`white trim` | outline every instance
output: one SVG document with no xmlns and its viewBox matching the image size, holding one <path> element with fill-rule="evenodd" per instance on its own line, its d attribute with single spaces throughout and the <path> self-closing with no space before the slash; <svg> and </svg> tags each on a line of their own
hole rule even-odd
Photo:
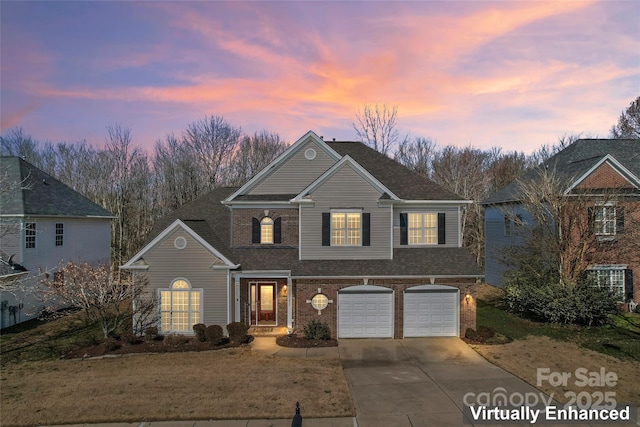
<svg viewBox="0 0 640 427">
<path fill-rule="evenodd" d="M 640 179 L 636 176 L 619 162 L 611 154 L 607 154 L 586 172 L 576 180 L 573 183 L 564 193 L 565 196 L 576 187 L 596 170 L 604 163 L 609 163 L 616 172 L 627 181 L 636 188 L 640 188 Z"/>
<path fill-rule="evenodd" d="M 395 204 L 400 204 L 411 205 L 416 204 L 435 205 L 442 204 L 449 205 L 453 205 L 472 204 L 474 200 L 411 200 L 399 199 L 391 202 Z"/>
<path fill-rule="evenodd" d="M 223 255 L 206 241 L 192 229 L 179 219 L 176 219 L 171 225 L 166 228 L 155 238 L 135 255 L 126 263 L 119 268 L 126 270 L 131 268 L 136 269 L 133 265 L 138 259 L 142 258 L 143 255 L 154 247 L 174 231 L 179 228 L 181 228 L 213 255 L 224 262 L 228 268 L 238 268 L 240 264 L 235 264 Z"/>
<path fill-rule="evenodd" d="M 258 314 L 257 299 L 256 302 L 256 316 L 255 325 L 251 323 L 251 286 L 254 285 L 256 286 L 256 299 L 258 295 L 259 284 L 273 285 L 273 291 L 275 319 L 275 326 L 279 325 L 278 324 L 278 282 L 274 280 L 264 280 L 256 279 L 248 282 L 248 288 L 249 310 L 249 326 L 260 326 L 258 318 Z M 272 326 L 271 324 L 266 326 Z"/>
<path fill-rule="evenodd" d="M 628 264 L 593 264 L 586 269 L 589 270 L 624 270 L 628 269 Z"/>
<path fill-rule="evenodd" d="M 394 228 L 394 209 L 393 205 L 390 205 L 391 214 L 390 215 L 390 255 L 389 259 L 393 260 L 394 250 L 395 226 Z"/>
<path fill-rule="evenodd" d="M 393 200 L 399 200 L 399 198 L 363 167 L 361 165 L 348 155 L 346 155 L 324 173 L 321 175 L 304 189 L 295 197 L 290 202 L 299 202 L 304 199 L 304 197 L 313 192 L 320 187 L 332 176 L 347 163 L 353 167 L 355 171 L 373 187 L 382 194 L 386 193 L 391 196 Z"/>
<path fill-rule="evenodd" d="M 452 279 L 463 278 L 468 279 L 472 278 L 474 279 L 483 278 L 484 274 L 479 275 L 392 275 L 388 276 L 380 275 L 367 275 L 367 279 L 423 279 L 427 280 L 448 279 Z M 309 279 L 318 280 L 322 279 L 323 280 L 327 279 L 331 280 L 338 279 L 362 279 L 362 275 L 356 276 L 292 276 L 292 279 L 300 280 Z"/>
<path fill-rule="evenodd" d="M 308 131 L 284 152 L 239 189 L 222 202 L 223 204 L 232 203 L 238 203 L 233 201 L 238 195 L 245 194 L 255 187 L 264 179 L 299 151 L 301 146 L 305 145 L 310 140 L 320 147 L 330 157 L 336 161 L 338 161 L 341 157 L 337 152 L 330 147 L 316 134 L 312 131 Z"/>
<path fill-rule="evenodd" d="M 290 331 L 293 327 L 292 298 L 293 291 L 292 288 L 292 280 L 289 276 L 287 279 L 287 327 Z"/>
</svg>

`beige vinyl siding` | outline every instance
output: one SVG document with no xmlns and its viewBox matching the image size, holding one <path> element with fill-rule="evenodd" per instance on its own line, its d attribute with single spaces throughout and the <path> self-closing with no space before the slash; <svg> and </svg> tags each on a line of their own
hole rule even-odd
<svg viewBox="0 0 640 427">
<path fill-rule="evenodd" d="M 248 193 L 253 195 L 266 194 L 297 194 L 305 188 L 332 166 L 336 163 L 327 153 L 314 142 L 312 140 L 302 145 L 298 151 L 274 172 Z M 305 151 L 312 147 L 316 152 L 316 157 L 312 160 L 305 159 Z"/>
<path fill-rule="evenodd" d="M 148 265 L 149 289 L 155 293 L 159 289 L 169 288 L 172 281 L 177 278 L 183 278 L 187 280 L 193 289 L 203 289 L 202 302 L 203 323 L 207 325 L 219 325 L 224 328 L 228 323 L 227 269 L 211 269 L 212 264 L 222 264 L 222 261 L 214 256 L 187 233 L 181 229 L 177 229 L 145 254 L 144 260 Z M 181 250 L 175 248 L 174 241 L 179 235 L 187 240 L 187 246 Z"/>
<path fill-rule="evenodd" d="M 445 213 L 445 245 L 438 245 L 441 247 L 459 247 L 459 212 L 457 206 L 435 206 L 431 205 L 427 207 L 396 208 L 394 212 L 393 224 L 394 234 L 394 248 L 421 247 L 425 247 L 421 245 L 400 245 L 400 213 L 410 213 L 414 212 L 429 213 Z"/>
<path fill-rule="evenodd" d="M 302 234 L 301 239 L 301 259 L 391 259 L 390 236 L 391 209 L 389 206 L 379 207 L 378 202 L 381 193 L 374 188 L 349 165 L 345 164 L 315 191 L 310 196 L 316 202 L 314 207 L 305 206 L 301 207 Z M 331 212 L 331 209 L 362 209 L 363 213 L 370 212 L 370 246 L 341 247 L 337 246 L 322 246 L 322 212 Z"/>
</svg>

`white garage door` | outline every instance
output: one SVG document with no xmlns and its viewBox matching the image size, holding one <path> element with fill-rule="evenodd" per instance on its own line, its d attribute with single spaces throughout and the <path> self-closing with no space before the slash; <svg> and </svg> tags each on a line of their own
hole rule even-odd
<svg viewBox="0 0 640 427">
<path fill-rule="evenodd" d="M 338 338 L 393 338 L 393 294 L 390 289 L 376 286 L 364 285 L 345 288 L 338 293 Z"/>
<path fill-rule="evenodd" d="M 459 289 L 441 285 L 424 285 L 406 289 L 404 296 L 404 337 L 452 336 L 458 336 L 459 323 Z"/>
</svg>

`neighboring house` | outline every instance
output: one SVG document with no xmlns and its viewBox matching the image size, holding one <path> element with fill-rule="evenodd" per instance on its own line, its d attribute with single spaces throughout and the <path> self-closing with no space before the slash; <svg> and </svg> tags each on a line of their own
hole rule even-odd
<svg viewBox="0 0 640 427">
<path fill-rule="evenodd" d="M 588 225 L 586 234 L 571 233 L 570 250 L 581 249 L 585 256 L 578 261 L 584 264 L 584 269 L 592 273 L 600 285 L 612 288 L 619 296 L 621 301 L 640 301 L 640 287 L 633 285 L 634 272 L 640 272 L 639 223 L 640 219 L 640 140 L 583 139 L 575 142 L 546 161 L 541 167 L 555 172 L 566 184 L 564 192 L 581 211 L 572 213 L 573 225 L 583 221 Z M 523 243 L 522 227 L 530 227 L 534 220 L 522 202 L 521 183 L 533 179 L 537 171 L 529 171 L 521 180 L 517 180 L 492 195 L 483 202 L 485 206 L 485 278 L 487 283 L 501 287 L 504 283 L 504 277 L 509 259 L 509 247 Z"/>
<path fill-rule="evenodd" d="M 92 263 L 109 262 L 112 214 L 62 183 L 19 157 L 0 157 L 0 290 L 1 326 L 6 327 L 38 316 L 44 308 L 39 292 L 43 273 L 54 274 L 61 263 L 71 261 L 84 261 Z"/>
<path fill-rule="evenodd" d="M 351 142 L 325 142 L 313 132 L 308 132 L 268 166 L 240 188 L 218 188 L 205 196 L 180 208 L 157 223 L 146 245 L 121 268 L 146 275 L 159 301 L 159 328 L 164 333 L 192 333 L 192 325 L 197 323 L 225 325 L 236 320 L 252 326 L 280 326 L 300 330 L 312 320 L 327 322 L 335 338 L 360 337 L 459 336 L 468 328 L 475 328 L 475 290 L 482 273 L 467 250 L 461 247 L 460 213 L 470 203 L 361 143 Z"/>
</svg>

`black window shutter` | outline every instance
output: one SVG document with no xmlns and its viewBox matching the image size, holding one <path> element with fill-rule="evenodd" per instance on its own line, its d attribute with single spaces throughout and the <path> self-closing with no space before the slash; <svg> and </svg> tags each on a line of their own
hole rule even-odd
<svg viewBox="0 0 640 427">
<path fill-rule="evenodd" d="M 633 297 L 633 270 L 629 269 L 625 270 L 625 294 L 628 299 L 632 299 Z"/>
<path fill-rule="evenodd" d="M 253 218 L 252 221 L 252 243 L 260 243 L 260 222 L 257 218 Z"/>
<path fill-rule="evenodd" d="M 438 244 L 446 244 L 446 236 L 445 221 L 446 217 L 445 213 L 438 213 Z"/>
<path fill-rule="evenodd" d="M 281 218 L 278 218 L 274 220 L 273 241 L 274 244 L 279 244 L 282 242 L 281 233 Z"/>
<path fill-rule="evenodd" d="M 330 226 L 331 222 L 330 213 L 322 213 L 322 246 L 330 246 L 331 242 L 331 228 Z"/>
<path fill-rule="evenodd" d="M 400 213 L 400 244 L 403 245 L 407 245 L 408 243 L 408 229 L 407 225 L 408 221 L 408 214 L 406 213 Z"/>
<path fill-rule="evenodd" d="M 587 211 L 588 217 L 588 234 L 590 235 L 594 234 L 595 224 L 595 212 L 593 207 L 588 207 Z"/>
<path fill-rule="evenodd" d="M 616 233 L 620 233 L 624 232 L 624 221 L 625 223 L 624 216 L 624 207 L 617 207 L 616 210 Z"/>
<path fill-rule="evenodd" d="M 362 245 L 365 246 L 370 246 L 370 213 L 363 213 L 362 216 Z"/>
</svg>

